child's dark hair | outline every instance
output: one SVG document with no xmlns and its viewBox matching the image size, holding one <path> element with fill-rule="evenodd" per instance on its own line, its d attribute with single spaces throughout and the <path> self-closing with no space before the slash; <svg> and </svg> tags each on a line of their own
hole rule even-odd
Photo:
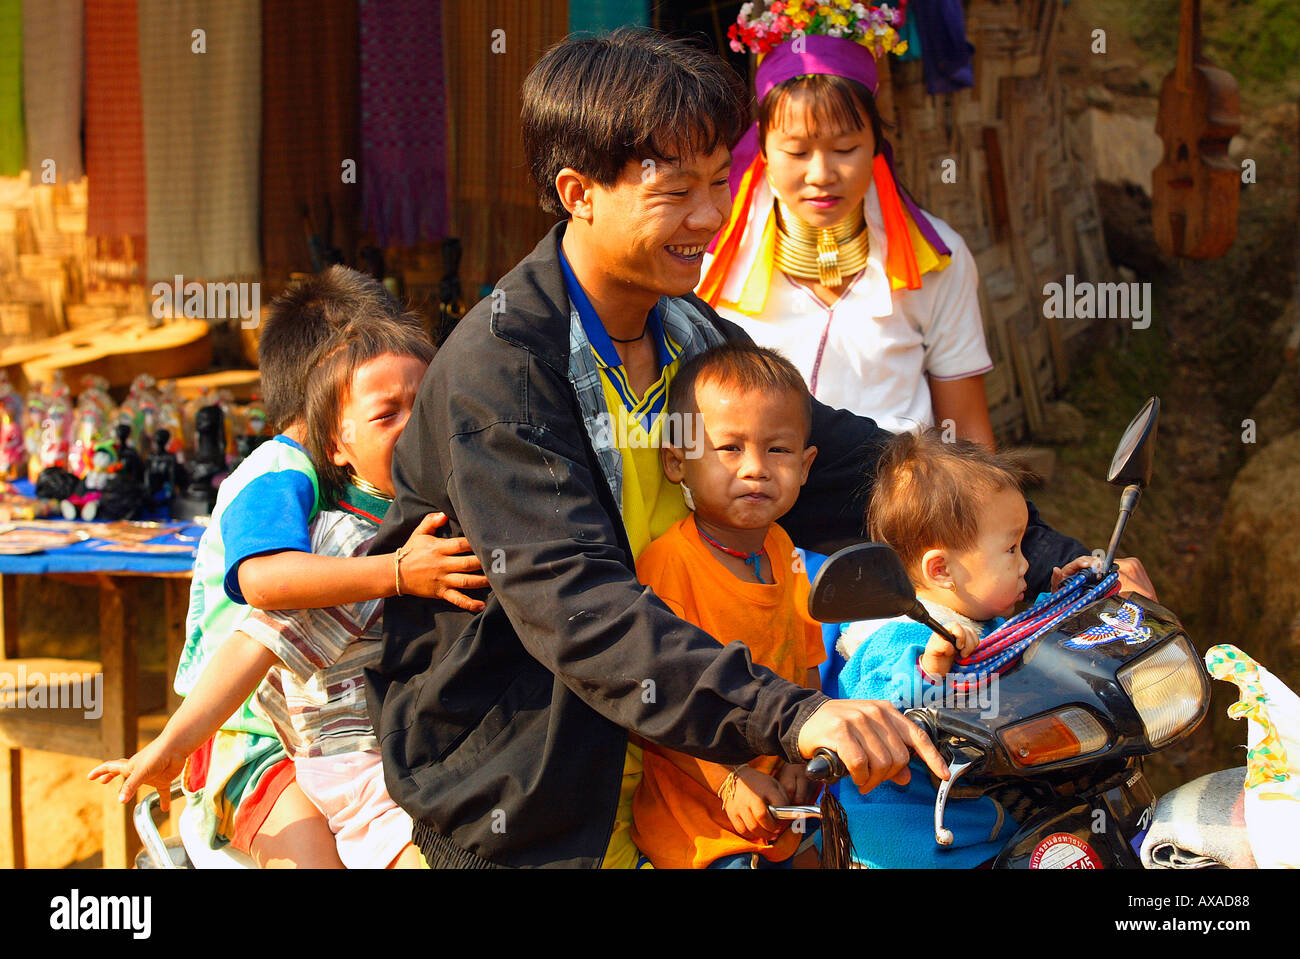
<svg viewBox="0 0 1300 959">
<path fill-rule="evenodd" d="M 718 54 L 650 29 L 625 27 L 604 35 L 571 35 L 550 48 L 530 71 L 522 86 L 522 139 L 530 173 L 539 191 L 542 209 L 561 218 L 567 215 L 554 186 L 561 169 L 571 168 L 610 188 L 631 159 L 672 163 L 687 155 L 706 155 L 736 142 L 748 121 L 748 100 L 742 80 Z"/>
<path fill-rule="evenodd" d="M 435 350 L 426 333 L 414 317 L 409 316 L 396 320 L 362 318 L 339 330 L 316 350 L 310 359 L 305 402 L 306 448 L 315 465 L 322 503 L 332 506 L 351 475 L 348 469 L 333 462 L 333 454 L 340 436 L 341 412 L 349 398 L 355 373 L 364 364 L 384 354 L 413 357 L 427 364 L 433 358 Z"/>
<path fill-rule="evenodd" d="M 786 80 L 771 89 L 758 105 L 759 145 L 763 150 L 769 128 L 783 128 L 791 103 L 791 95 L 797 91 L 807 94 L 810 104 L 807 121 L 809 135 L 816 136 L 841 131 L 845 132 L 861 130 L 867 122 L 871 125 L 877 155 L 882 148 L 884 124 L 874 97 L 866 87 L 857 81 L 845 77 L 822 74 L 813 74 Z"/>
<path fill-rule="evenodd" d="M 790 361 L 777 351 L 748 342 L 731 341 L 706 350 L 685 363 L 673 378 L 666 402 L 667 420 L 664 441 L 670 445 L 680 446 L 682 440 L 677 431 L 681 416 L 698 412 L 696 393 L 697 384 L 703 382 L 747 392 L 792 393 L 799 401 L 805 424 L 805 445 L 811 436 L 812 412 L 812 398 L 801 373 Z"/>
<path fill-rule="evenodd" d="M 337 265 L 292 285 L 270 303 L 267 318 L 260 333 L 258 355 L 262 393 L 268 424 L 278 433 L 303 417 L 306 379 L 310 368 L 306 359 L 329 337 L 352 320 L 363 318 L 398 320 L 405 316 L 402 307 L 376 279 L 341 265 Z"/>
<path fill-rule="evenodd" d="M 1021 490 L 1030 472 L 1010 453 L 995 453 L 969 440 L 943 441 L 941 429 L 933 427 L 918 433 L 902 433 L 887 443 L 877 465 L 873 489 L 867 513 L 867 528 L 873 540 L 889 544 L 897 553 L 911 576 L 927 550 L 935 547 L 962 550 L 975 546 L 978 536 L 979 505 L 982 497 L 1006 489 Z"/>
</svg>

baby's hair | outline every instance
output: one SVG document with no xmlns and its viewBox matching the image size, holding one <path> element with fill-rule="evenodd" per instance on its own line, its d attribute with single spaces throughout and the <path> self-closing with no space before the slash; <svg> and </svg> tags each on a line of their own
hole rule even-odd
<svg viewBox="0 0 1300 959">
<path fill-rule="evenodd" d="M 811 436 L 812 418 L 812 399 L 802 375 L 792 363 L 777 351 L 748 342 L 732 341 L 708 349 L 685 363 L 674 377 L 669 390 L 666 407 L 668 413 L 666 443 L 679 447 L 682 441 L 676 428 L 682 416 L 698 413 L 696 394 L 697 384 L 703 382 L 744 392 L 791 393 L 799 400 L 805 427 L 805 445 Z"/>
<path fill-rule="evenodd" d="M 310 360 L 305 403 L 306 447 L 315 465 L 322 501 L 329 506 L 335 503 L 341 490 L 349 482 L 350 470 L 333 462 L 333 454 L 340 435 L 340 414 L 349 399 L 354 375 L 362 365 L 385 354 L 415 358 L 427 364 L 433 359 L 435 349 L 416 317 L 410 315 L 396 320 L 362 318 L 339 330 L 316 350 Z"/>
<path fill-rule="evenodd" d="M 355 319 L 368 318 L 397 321 L 405 317 L 402 307 L 376 279 L 341 265 L 337 265 L 292 285 L 271 301 L 258 341 L 258 363 L 261 374 L 261 389 L 267 420 L 274 431 L 280 432 L 304 416 L 305 385 L 309 369 L 308 357 L 335 332 Z"/>
<path fill-rule="evenodd" d="M 943 441 L 941 430 L 933 427 L 918 433 L 901 433 L 887 444 L 878 464 L 867 516 L 867 528 L 873 540 L 889 544 L 898 554 L 909 575 L 914 575 L 926 550 L 938 547 L 956 550 L 971 549 L 977 542 L 980 499 L 1005 489 L 1021 490 L 1030 472 L 1010 453 L 996 453 L 968 440 Z"/>
</svg>

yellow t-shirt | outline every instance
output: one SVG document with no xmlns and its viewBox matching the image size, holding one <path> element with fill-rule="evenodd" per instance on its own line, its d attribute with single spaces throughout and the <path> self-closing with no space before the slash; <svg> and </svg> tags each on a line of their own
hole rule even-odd
<svg viewBox="0 0 1300 959">
<path fill-rule="evenodd" d="M 676 357 L 664 369 L 659 380 L 649 388 L 630 412 L 624 405 L 619 386 L 629 395 L 633 395 L 619 368 L 612 369 L 599 363 L 606 405 L 611 418 L 612 437 L 621 452 L 623 471 L 622 516 L 634 557 L 638 556 L 648 545 L 689 513 L 678 486 L 668 481 L 662 471 L 659 444 L 664 418 L 662 413 L 653 420 L 647 433 L 639 415 L 667 391 L 680 364 Z M 637 743 L 629 741 L 614 828 L 601 868 L 635 868 L 641 856 L 631 838 L 632 802 L 642 775 L 642 749 Z"/>
</svg>

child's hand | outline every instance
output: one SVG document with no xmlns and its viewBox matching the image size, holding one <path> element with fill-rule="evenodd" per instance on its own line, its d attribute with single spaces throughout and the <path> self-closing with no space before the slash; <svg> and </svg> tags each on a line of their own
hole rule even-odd
<svg viewBox="0 0 1300 959">
<path fill-rule="evenodd" d="M 1077 558 L 1062 568 L 1054 567 L 1051 580 L 1051 590 L 1055 591 L 1066 579 L 1075 574 L 1089 568 L 1099 571 L 1101 561 L 1092 555 L 1088 554 Z"/>
<path fill-rule="evenodd" d="M 87 777 L 108 786 L 119 774 L 125 778 L 118 797 L 120 803 L 125 803 L 133 799 L 140 785 L 152 785 L 159 793 L 161 807 L 165 812 L 169 809 L 171 784 L 182 772 L 186 757 L 172 754 L 159 738 L 130 758 L 107 761 L 94 768 Z"/>
<path fill-rule="evenodd" d="M 775 779 L 745 764 L 736 771 L 736 788 L 730 797 L 724 801 L 724 809 L 736 833 L 747 840 L 772 842 L 788 827 L 773 818 L 766 808 L 770 805 L 786 805 L 790 803 L 787 793 Z"/>
<path fill-rule="evenodd" d="M 958 641 L 956 652 L 948 640 L 936 633 L 932 633 L 921 659 L 921 667 L 929 674 L 939 677 L 946 676 L 958 656 L 965 658 L 976 650 L 979 640 L 978 632 L 967 623 L 952 623 L 946 627 Z"/>
<path fill-rule="evenodd" d="M 484 602 L 467 597 L 459 590 L 487 588 L 489 584 L 486 576 L 469 572 L 482 569 L 480 560 L 472 553 L 465 537 L 442 538 L 430 534 L 448 521 L 445 513 L 435 512 L 425 516 L 406 542 L 400 564 L 400 578 L 402 593 L 444 600 L 470 612 L 477 612 L 486 607 Z"/>
<path fill-rule="evenodd" d="M 802 805 L 812 803 L 817 797 L 821 785 L 808 777 L 805 764 L 799 763 L 784 763 L 778 771 L 776 778 L 778 784 L 790 798 L 792 804 Z"/>
</svg>

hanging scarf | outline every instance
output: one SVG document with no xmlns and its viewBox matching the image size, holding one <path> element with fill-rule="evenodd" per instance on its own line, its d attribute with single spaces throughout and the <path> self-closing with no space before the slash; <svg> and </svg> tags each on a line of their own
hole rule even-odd
<svg viewBox="0 0 1300 959">
<path fill-rule="evenodd" d="M 348 182 L 344 162 L 360 163 L 358 15 L 355 0 L 263 0 L 261 208 L 262 260 L 266 280 L 287 280 L 292 272 L 309 272 L 314 268 L 312 235 L 319 238 L 315 258 L 325 266 L 326 247 L 333 245 L 349 260 L 355 255 L 360 202 L 359 168 Z"/>
<path fill-rule="evenodd" d="M 382 247 L 392 243 L 408 245 L 442 236 L 446 230 L 447 204 L 446 181 L 447 166 L 446 93 L 443 65 L 441 0 L 362 0 L 360 5 L 362 186 L 363 226 L 375 232 Z"/>
<path fill-rule="evenodd" d="M 928 94 L 935 95 L 949 93 L 974 86 L 972 57 L 975 49 L 967 40 L 962 0 L 912 0 L 907 19 L 919 36 L 924 80 Z"/>
<path fill-rule="evenodd" d="M 86 39 L 85 148 L 88 183 L 87 234 L 92 237 L 133 237 L 142 240 L 146 232 L 145 191 L 145 169 L 136 0 L 85 0 Z"/>
<path fill-rule="evenodd" d="M 773 267 L 774 220 L 765 173 L 765 164 L 758 142 L 758 128 L 755 122 L 733 149 L 730 183 L 733 196 L 732 217 L 710 246 L 712 259 L 697 293 L 713 306 L 723 299 L 740 304 L 741 297 L 722 296 L 724 285 L 729 291 L 744 290 L 742 309 L 749 313 L 761 309 Z M 951 252 L 929 219 L 910 196 L 897 188 L 891 145 L 883 140 L 873 163 L 873 186 L 885 235 L 885 270 L 892 288 L 920 289 L 922 274 L 947 267 Z M 802 52 L 795 54 L 793 41 L 775 48 L 758 66 L 755 89 L 760 102 L 775 86 L 796 77 L 818 74 L 839 76 L 858 81 L 875 96 L 879 81 L 872 52 L 853 41 L 820 35 L 802 37 Z M 872 215 L 869 193 L 867 213 L 870 222 Z"/>
<path fill-rule="evenodd" d="M 14 177 L 21 173 L 25 165 L 25 133 L 23 123 L 22 69 L 22 0 L 0 0 L 0 176 Z"/>
<path fill-rule="evenodd" d="M 27 165 L 33 183 L 42 183 L 46 163 L 52 160 L 56 184 L 63 184 L 79 180 L 84 174 L 81 143 L 83 48 L 83 0 L 23 0 L 23 96 L 26 127 Z"/>
<path fill-rule="evenodd" d="M 253 278 L 259 274 L 259 188 L 261 49 L 261 0 L 138 0 L 139 51 L 146 173 L 147 281 L 170 280 L 178 274 L 188 279 L 214 281 Z M 197 53 L 194 30 L 201 29 L 205 53 Z"/>
</svg>

